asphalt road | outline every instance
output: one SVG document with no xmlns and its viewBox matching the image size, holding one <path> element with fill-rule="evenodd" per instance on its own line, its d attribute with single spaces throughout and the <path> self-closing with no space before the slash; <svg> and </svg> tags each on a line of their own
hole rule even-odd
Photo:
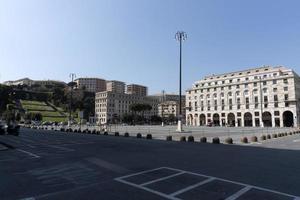
<svg viewBox="0 0 300 200">
<path fill-rule="evenodd" d="M 0 199 L 90 199 L 105 200 L 126 199 L 130 200 L 167 199 L 210 199 L 297 199 L 300 194 L 300 152 L 298 146 L 300 139 L 300 135 L 295 135 L 268 141 L 262 144 L 244 145 L 232 145 L 173 142 L 98 135 L 80 134 L 28 129 L 22 129 L 19 137 L 5 135 L 0 137 L 0 141 L 14 146 L 16 148 L 0 152 Z M 292 150 L 287 148 L 276 149 L 271 146 L 276 146 L 275 142 L 281 145 L 293 146 Z"/>
</svg>

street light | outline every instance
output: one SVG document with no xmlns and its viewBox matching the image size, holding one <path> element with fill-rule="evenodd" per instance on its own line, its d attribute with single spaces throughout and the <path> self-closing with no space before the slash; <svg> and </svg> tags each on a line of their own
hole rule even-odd
<svg viewBox="0 0 300 200">
<path fill-rule="evenodd" d="M 187 35 L 186 33 L 182 31 L 178 31 L 175 35 L 175 39 L 178 41 L 179 41 L 180 46 L 180 50 L 179 71 L 179 109 L 178 124 L 177 131 L 180 132 L 182 131 L 182 109 L 181 92 L 181 79 L 182 63 L 182 42 L 186 40 L 187 39 Z"/>
<path fill-rule="evenodd" d="M 74 73 L 70 73 L 69 77 L 70 77 L 72 81 L 71 82 L 70 87 L 71 85 L 71 92 L 70 97 L 71 95 L 70 99 L 69 112 L 69 118 L 68 125 L 70 128 L 71 124 L 72 116 L 71 117 L 72 113 L 72 108 L 73 94 L 73 90 L 74 84 L 73 86 L 74 79 L 76 76 L 76 74 Z"/>
</svg>

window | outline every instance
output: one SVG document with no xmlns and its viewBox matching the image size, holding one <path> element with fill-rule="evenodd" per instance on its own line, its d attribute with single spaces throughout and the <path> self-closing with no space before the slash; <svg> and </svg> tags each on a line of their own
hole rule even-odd
<svg viewBox="0 0 300 200">
<path fill-rule="evenodd" d="M 224 117 L 225 117 L 225 113 L 222 113 L 221 116 Z"/>
<path fill-rule="evenodd" d="M 267 88 L 263 88 L 263 93 L 267 93 Z"/>
<path fill-rule="evenodd" d="M 257 94 L 258 92 L 257 88 L 256 90 L 255 88 L 253 91 L 253 94 Z"/>
<path fill-rule="evenodd" d="M 229 91 L 228 96 L 232 96 L 232 92 L 230 92 Z"/>
<path fill-rule="evenodd" d="M 208 85 L 209 86 L 212 84 L 209 82 Z"/>
<path fill-rule="evenodd" d="M 273 92 L 277 92 L 277 88 L 273 88 Z"/>
<path fill-rule="evenodd" d="M 283 79 L 283 81 L 286 85 L 288 82 L 288 80 L 287 79 Z"/>
<path fill-rule="evenodd" d="M 255 112 L 254 114 L 255 116 L 259 116 L 259 112 Z"/>
<path fill-rule="evenodd" d="M 241 117 L 241 112 L 237 112 L 237 116 L 240 117 Z"/>
<path fill-rule="evenodd" d="M 247 81 L 250 79 L 247 77 L 244 79 Z"/>
<path fill-rule="evenodd" d="M 256 87 L 257 87 L 257 82 L 253 83 L 253 86 Z"/>
<path fill-rule="evenodd" d="M 223 79 L 222 84 L 225 84 L 225 81 Z"/>
<path fill-rule="evenodd" d="M 244 87 L 247 88 L 248 88 L 248 84 L 244 84 Z"/>
<path fill-rule="evenodd" d="M 278 95 L 274 95 L 274 102 L 277 102 L 278 100 Z"/>
<path fill-rule="evenodd" d="M 236 94 L 236 96 L 240 96 L 240 91 L 237 91 Z"/>
<path fill-rule="evenodd" d="M 224 93 L 221 93 L 221 97 L 224 97 Z"/>
<path fill-rule="evenodd" d="M 244 95 L 248 95 L 249 91 L 248 93 L 248 90 L 245 90 L 244 93 Z"/>
<path fill-rule="evenodd" d="M 218 88 L 214 88 L 214 91 L 218 90 L 216 89 Z"/>
<path fill-rule="evenodd" d="M 240 85 L 236 85 L 236 88 L 239 89 L 240 87 Z"/>
<path fill-rule="evenodd" d="M 289 107 L 289 102 L 285 102 L 285 107 Z"/>
<path fill-rule="evenodd" d="M 273 80 L 273 84 L 277 84 L 277 80 Z"/>
<path fill-rule="evenodd" d="M 221 87 L 222 92 L 224 89 L 224 87 Z"/>
<path fill-rule="evenodd" d="M 268 102 L 268 96 L 264 96 L 264 102 Z"/>
<path fill-rule="evenodd" d="M 231 80 L 230 78 L 229 83 L 232 83 L 232 79 Z"/>
<path fill-rule="evenodd" d="M 240 82 L 240 78 L 239 79 L 238 77 L 237 82 Z"/>
<path fill-rule="evenodd" d="M 213 97 L 216 98 L 217 96 L 216 92 L 215 94 L 214 92 Z"/>
<path fill-rule="evenodd" d="M 231 87 L 233 86 L 228 86 L 228 89 L 231 90 Z"/>
<path fill-rule="evenodd" d="M 285 94 L 284 97 L 285 101 L 289 100 L 288 99 L 288 94 Z"/>
<path fill-rule="evenodd" d="M 200 92 L 203 93 L 203 89 L 201 89 Z"/>
<path fill-rule="evenodd" d="M 288 91 L 288 87 L 284 87 L 284 91 Z"/>
<path fill-rule="evenodd" d="M 280 114 L 280 112 L 278 111 L 274 111 L 274 115 L 277 116 L 281 115 Z"/>
<path fill-rule="evenodd" d="M 216 80 L 215 85 L 218 85 L 218 82 Z"/>
<path fill-rule="evenodd" d="M 275 102 L 274 105 L 275 108 L 278 108 L 278 102 Z"/>
<path fill-rule="evenodd" d="M 207 91 L 208 92 L 211 90 L 208 88 Z"/>
<path fill-rule="evenodd" d="M 263 81 L 263 84 L 264 86 L 268 84 L 267 83 L 266 81 Z"/>
</svg>

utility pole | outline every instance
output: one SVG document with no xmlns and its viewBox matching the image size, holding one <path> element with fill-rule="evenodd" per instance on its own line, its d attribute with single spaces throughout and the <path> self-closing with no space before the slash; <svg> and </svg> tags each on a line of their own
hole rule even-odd
<svg viewBox="0 0 300 200">
<path fill-rule="evenodd" d="M 177 130 L 178 132 L 182 132 L 182 110 L 181 91 L 182 93 L 181 88 L 182 82 L 181 78 L 182 74 L 182 42 L 186 40 L 187 39 L 187 35 L 186 33 L 182 31 L 178 31 L 175 35 L 175 38 L 178 42 L 179 41 L 180 46 L 179 51 L 179 108 L 178 125 Z"/>
<path fill-rule="evenodd" d="M 165 96 L 165 92 L 166 91 L 162 90 L 162 94 L 161 109 L 161 114 L 162 122 L 162 126 L 164 126 L 164 106 Z"/>
<path fill-rule="evenodd" d="M 71 78 L 71 85 L 70 83 L 71 89 L 70 99 L 69 112 L 69 119 L 68 124 L 69 128 L 71 125 L 72 115 L 72 111 L 73 95 L 73 90 L 74 84 L 73 86 L 74 78 L 76 78 L 76 74 L 74 73 L 70 73 L 69 77 Z"/>
</svg>

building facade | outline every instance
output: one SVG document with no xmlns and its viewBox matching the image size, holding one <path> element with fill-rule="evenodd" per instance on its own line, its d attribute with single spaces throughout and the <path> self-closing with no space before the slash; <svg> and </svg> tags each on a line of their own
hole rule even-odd
<svg viewBox="0 0 300 200">
<path fill-rule="evenodd" d="M 203 79 L 198 81 L 193 84 L 192 88 L 186 91 L 186 103 L 187 107 L 186 114 L 186 122 L 188 125 L 201 126 L 207 125 L 224 126 L 237 126 L 276 127 L 297 127 L 300 123 L 299 117 L 300 87 L 300 77 L 292 70 L 281 66 L 277 67 L 264 66 L 263 67 L 217 75 L 208 76 Z"/>
<path fill-rule="evenodd" d="M 146 86 L 139 85 L 135 84 L 129 84 L 131 85 L 127 85 L 127 94 L 133 94 L 141 96 L 147 96 L 148 92 L 148 90 Z"/>
<path fill-rule="evenodd" d="M 144 114 L 145 117 L 148 118 L 153 115 L 157 115 L 157 110 L 158 100 L 150 97 L 142 96 L 139 95 L 122 93 L 109 91 L 103 91 L 105 92 L 100 92 L 96 93 L 95 102 L 95 108 L 96 120 L 98 124 L 106 124 L 111 123 L 115 121 L 120 121 L 125 114 L 127 114 L 131 113 L 130 109 L 130 105 L 133 104 L 139 103 L 144 104 L 148 104 L 152 106 L 152 110 L 150 111 L 146 111 Z"/>
<path fill-rule="evenodd" d="M 2 84 L 6 85 L 11 86 L 25 85 L 30 86 L 34 85 L 47 86 L 66 86 L 66 83 L 61 81 L 51 80 L 32 80 L 28 78 L 24 78 L 22 79 L 21 79 L 13 81 L 7 81 Z"/>
<path fill-rule="evenodd" d="M 77 83 L 77 87 L 81 89 L 85 88 L 87 91 L 95 93 L 98 92 L 106 91 L 106 81 L 104 79 L 96 78 L 79 78 L 74 81 Z"/>
<path fill-rule="evenodd" d="M 109 81 L 107 81 L 106 84 L 106 91 L 117 93 L 123 94 L 124 92 L 125 94 L 125 86 L 126 86 L 124 82 L 113 80 Z"/>
<path fill-rule="evenodd" d="M 165 101 L 158 104 L 158 115 L 163 118 L 167 118 L 171 116 L 172 114 L 175 118 L 176 117 L 179 115 L 179 105 L 177 101 Z"/>
</svg>

